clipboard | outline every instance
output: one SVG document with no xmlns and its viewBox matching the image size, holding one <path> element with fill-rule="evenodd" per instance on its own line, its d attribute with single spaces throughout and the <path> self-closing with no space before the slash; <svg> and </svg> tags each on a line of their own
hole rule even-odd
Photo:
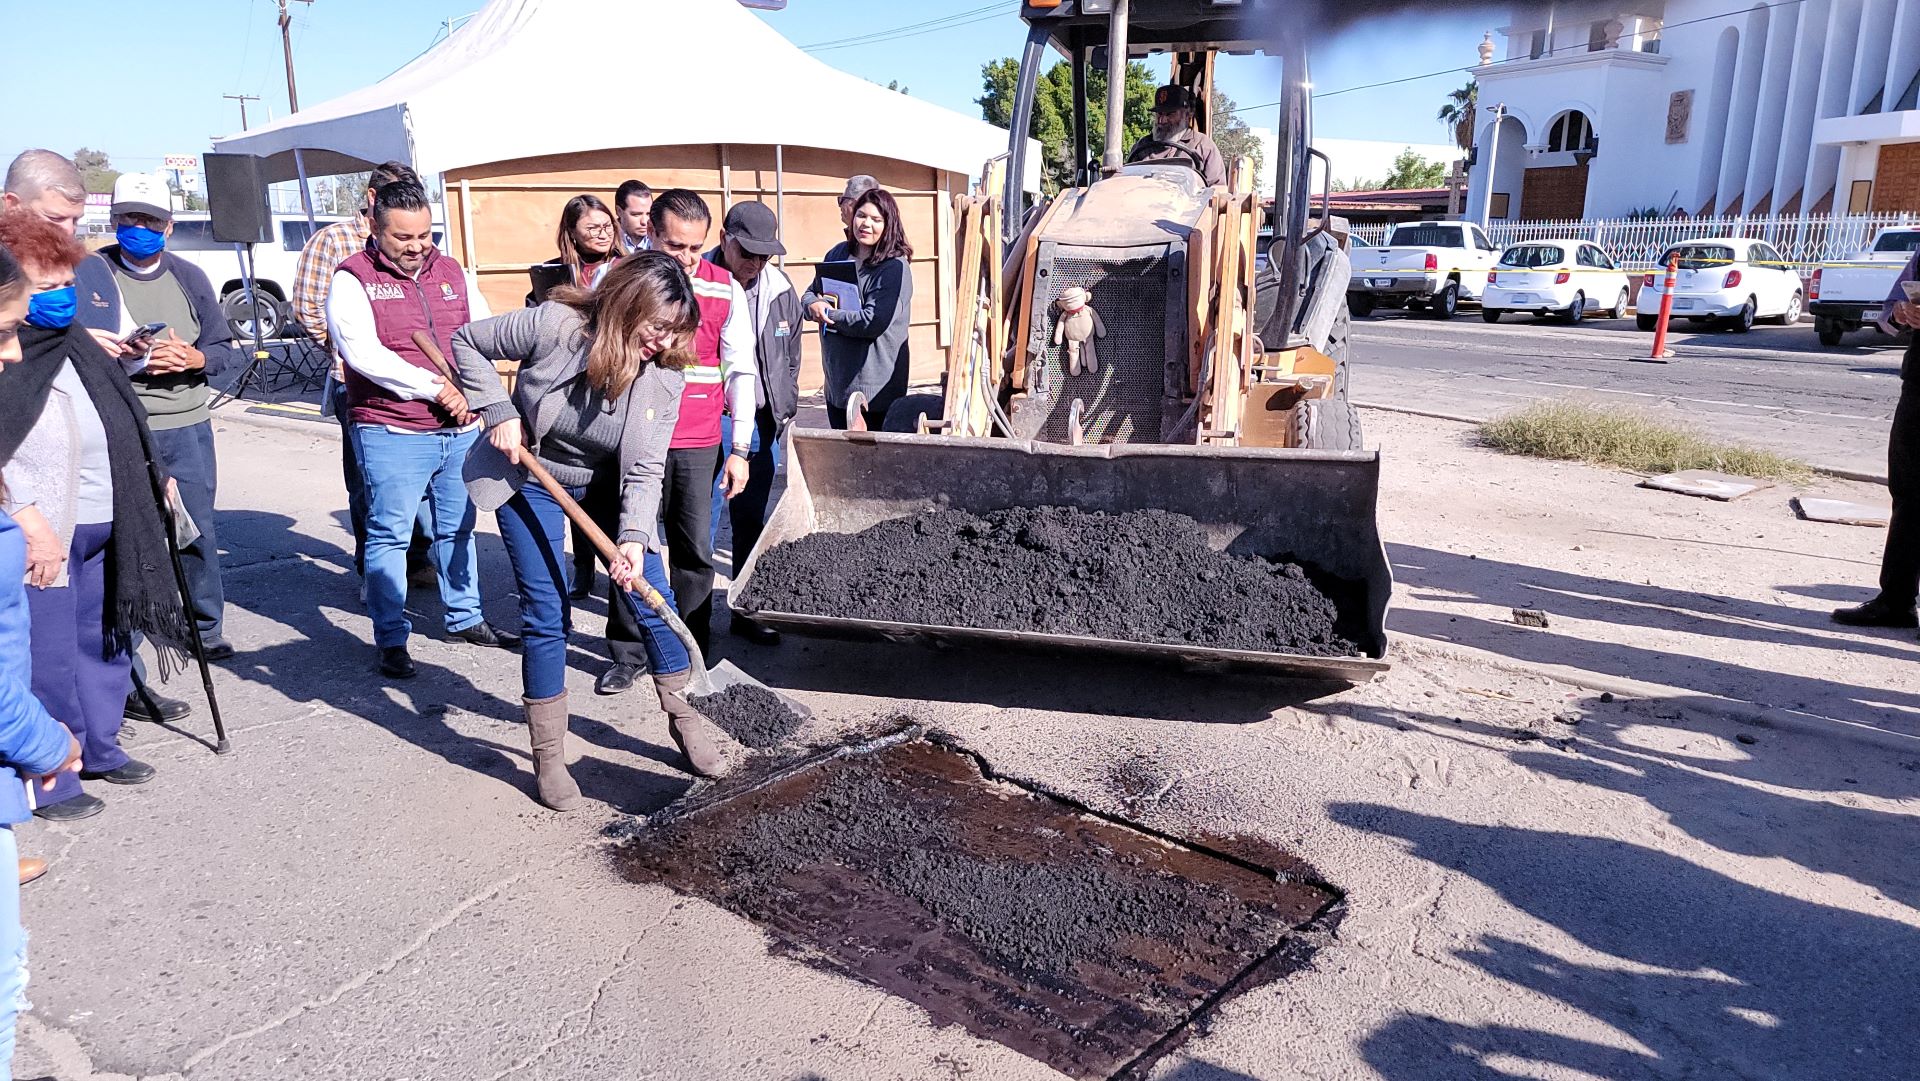
<svg viewBox="0 0 1920 1081">
<path fill-rule="evenodd" d="M 851 260 L 822 261 L 818 266 L 820 293 L 831 298 L 831 306 L 837 310 L 859 311 L 861 307 L 857 271 L 857 265 Z"/>
</svg>

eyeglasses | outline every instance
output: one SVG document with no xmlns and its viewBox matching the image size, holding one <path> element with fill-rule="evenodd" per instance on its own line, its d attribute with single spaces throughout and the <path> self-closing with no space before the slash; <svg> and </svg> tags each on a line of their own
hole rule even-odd
<svg viewBox="0 0 1920 1081">
<path fill-rule="evenodd" d="M 616 228 L 610 224 L 580 226 L 579 231 L 588 236 L 612 236 Z"/>
</svg>

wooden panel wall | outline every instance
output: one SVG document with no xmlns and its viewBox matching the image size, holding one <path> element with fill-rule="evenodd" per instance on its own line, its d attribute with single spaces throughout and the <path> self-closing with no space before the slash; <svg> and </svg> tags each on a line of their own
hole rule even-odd
<svg viewBox="0 0 1920 1081">
<path fill-rule="evenodd" d="M 753 199 L 780 210 L 786 272 L 803 292 L 813 276 L 815 263 L 844 235 L 836 201 L 848 176 L 865 173 L 875 176 L 898 200 L 913 251 L 914 300 L 911 345 L 913 381 L 934 381 L 944 367 L 950 333 L 954 253 L 952 249 L 951 194 L 965 190 L 968 177 L 897 160 L 803 147 L 784 148 L 782 176 L 776 177 L 776 150 L 770 145 L 713 145 L 621 149 L 511 161 L 451 171 L 446 174 L 448 249 L 478 276 L 488 303 L 498 312 L 521 305 L 529 288 L 526 267 L 555 257 L 556 224 L 566 201 L 576 194 L 594 193 L 612 205 L 613 192 L 626 178 L 637 177 L 656 190 L 682 186 L 702 194 L 715 214 L 711 243 L 718 244 L 720 222 L 731 203 Z M 810 391 L 820 386 L 818 335 L 810 331 L 805 342 L 802 387 Z"/>
</svg>

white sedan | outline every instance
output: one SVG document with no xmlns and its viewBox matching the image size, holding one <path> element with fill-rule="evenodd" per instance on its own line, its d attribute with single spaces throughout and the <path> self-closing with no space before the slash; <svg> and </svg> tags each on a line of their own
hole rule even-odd
<svg viewBox="0 0 1920 1081">
<path fill-rule="evenodd" d="M 1482 318 L 1489 323 L 1497 322 L 1504 313 L 1529 312 L 1543 316 L 1551 314 L 1568 323 L 1577 323 L 1592 313 L 1616 319 L 1624 316 L 1629 302 L 1629 278 L 1599 246 L 1583 240 L 1524 242 L 1508 248 L 1488 276 L 1488 284 L 1482 299 Z"/>
<path fill-rule="evenodd" d="M 1805 305 L 1804 285 L 1797 268 L 1766 242 L 1741 238 L 1710 238 L 1675 244 L 1660 256 L 1657 269 L 1646 275 L 1637 305 L 1637 326 L 1642 330 L 1654 330 L 1665 289 L 1666 266 L 1677 256 L 1679 268 L 1672 296 L 1672 315 L 1698 324 L 1716 320 L 1728 329 L 1744 333 L 1762 318 L 1787 326 L 1798 323 Z"/>
</svg>

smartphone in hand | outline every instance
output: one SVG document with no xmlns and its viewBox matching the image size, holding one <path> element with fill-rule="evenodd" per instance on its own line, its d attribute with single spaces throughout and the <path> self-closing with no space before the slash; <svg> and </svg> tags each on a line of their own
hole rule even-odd
<svg viewBox="0 0 1920 1081">
<path fill-rule="evenodd" d="M 1902 287 L 1905 293 L 1907 300 L 1912 303 L 1920 303 L 1920 281 L 1907 281 L 1902 283 Z"/>
<path fill-rule="evenodd" d="M 118 344 L 138 352 L 144 351 L 149 348 L 159 333 L 167 328 L 166 322 L 150 322 L 139 327 L 120 340 Z"/>
</svg>

